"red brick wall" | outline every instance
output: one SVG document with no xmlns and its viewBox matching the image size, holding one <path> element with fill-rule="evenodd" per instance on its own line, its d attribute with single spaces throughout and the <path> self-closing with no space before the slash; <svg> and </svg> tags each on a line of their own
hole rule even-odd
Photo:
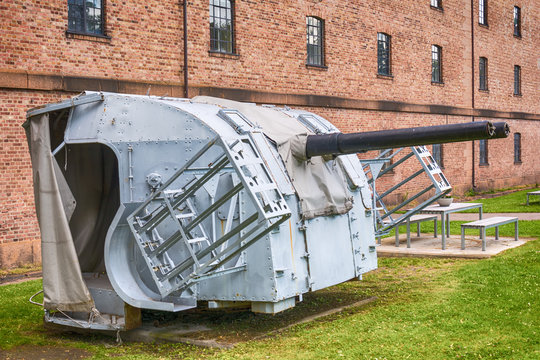
<svg viewBox="0 0 540 360">
<path fill-rule="evenodd" d="M 488 141 L 488 166 L 480 166 L 478 156 L 475 159 L 477 167 L 477 184 L 480 189 L 494 189 L 519 185 L 522 184 L 536 184 L 540 183 L 540 158 L 538 155 L 538 142 L 540 138 L 540 126 L 539 122 L 517 121 L 508 119 L 507 121 L 513 132 L 521 133 L 521 147 L 522 151 L 521 158 L 522 162 L 518 164 L 514 164 L 514 138 L 512 133 L 507 139 Z"/>
<path fill-rule="evenodd" d="M 430 8 L 428 0 L 349 2 L 335 0 L 317 1 L 289 1 L 278 5 L 266 2 L 238 0 L 236 4 L 237 57 L 209 55 L 208 1 L 195 1 L 188 4 L 189 29 L 190 81 L 195 85 L 205 85 L 284 92 L 341 96 L 365 99 L 386 99 L 424 104 L 443 104 L 463 107 L 471 104 L 470 2 L 466 0 L 445 0 L 443 12 Z M 0 27 L 4 40 L 1 46 L 0 70 L 9 69 L 150 81 L 182 81 L 183 50 L 182 16 L 179 1 L 141 2 L 130 0 L 122 2 L 106 1 L 106 31 L 111 40 L 92 41 L 67 38 L 67 1 L 36 2 L 28 0 L 5 0 L 0 6 L 1 22 Z M 475 92 L 478 107 L 502 110 L 517 107 L 522 111 L 539 113 L 537 57 L 531 55 L 537 50 L 540 19 L 533 0 L 489 1 L 489 28 L 479 26 L 475 1 L 475 65 L 481 55 L 489 59 L 490 94 Z M 321 16 L 325 21 L 326 70 L 306 68 L 305 15 Z M 379 78 L 376 73 L 376 32 L 385 32 L 392 36 L 392 67 L 393 79 Z M 441 45 L 443 52 L 443 86 L 431 85 L 431 44 Z M 522 65 L 524 81 L 522 98 L 512 97 L 513 64 Z M 514 4 L 522 6 L 522 39 L 515 39 L 512 34 L 512 11 Z"/>
<path fill-rule="evenodd" d="M 478 1 L 475 2 L 475 107 L 497 110 L 515 109 L 517 111 L 537 113 L 540 111 L 540 95 L 539 91 L 540 69 L 538 50 L 540 43 L 539 35 L 540 31 L 540 11 L 538 11 L 538 2 L 533 0 L 505 0 L 501 1 L 489 1 L 488 27 L 478 25 Z M 479 80 L 478 67 L 479 57 L 486 57 L 488 61 L 488 92 L 478 90 L 479 86 Z M 521 39 L 513 36 L 513 6 L 521 6 L 522 20 Z M 522 96 L 514 96 L 514 65 L 521 65 L 522 85 Z"/>
<path fill-rule="evenodd" d="M 4 0 L 0 5 L 0 31 L 2 35 L 0 69 L 21 69 L 35 72 L 56 73 L 84 76 L 119 78 L 143 80 L 179 81 L 181 74 L 183 36 L 180 30 L 182 22 L 179 1 L 172 0 L 158 1 L 103 1 L 106 5 L 106 33 L 111 36 L 110 40 L 88 37 L 84 40 L 66 37 L 67 23 L 67 0 L 36 1 L 28 0 Z"/>
<path fill-rule="evenodd" d="M 216 79 L 230 87 L 271 90 L 278 92 L 312 93 L 368 99 L 388 99 L 418 103 L 432 103 L 462 106 L 469 106 L 468 94 L 463 91 L 471 82 L 463 78 L 465 64 L 461 61 L 468 46 L 467 12 L 459 1 L 451 0 L 445 1 L 445 12 L 431 10 L 428 1 L 408 0 L 397 3 L 393 1 L 350 2 L 334 0 L 327 0 L 322 2 L 310 1 L 287 2 L 278 10 L 269 11 L 267 3 L 254 1 L 237 1 L 237 38 L 239 58 L 208 57 L 209 36 L 207 8 L 207 2 L 200 2 L 192 7 L 193 16 L 190 25 L 193 42 L 191 49 L 192 65 L 196 69 L 191 77 L 197 84 L 214 85 Z M 325 20 L 326 70 L 306 67 L 306 38 L 305 19 L 307 15 L 319 16 Z M 392 67 L 393 79 L 377 78 L 377 32 L 385 32 L 392 36 Z M 443 46 L 445 86 L 431 86 L 431 44 Z M 207 57 L 202 63 L 198 61 L 200 57 Z"/>
</svg>

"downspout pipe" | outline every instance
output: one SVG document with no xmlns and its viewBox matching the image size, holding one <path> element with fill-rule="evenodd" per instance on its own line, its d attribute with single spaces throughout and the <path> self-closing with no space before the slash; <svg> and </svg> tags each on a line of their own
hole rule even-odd
<svg viewBox="0 0 540 360">
<path fill-rule="evenodd" d="M 475 63 L 474 40 L 474 0 L 471 0 L 471 107 L 473 110 L 474 115 L 475 103 Z M 475 161 L 475 141 L 472 141 L 472 188 L 476 190 L 476 177 L 475 172 L 476 174 Z M 476 120 L 473 114 L 471 118 L 472 123 Z"/>
<path fill-rule="evenodd" d="M 188 25 L 187 20 L 188 22 L 187 11 L 187 0 L 184 0 L 182 6 L 183 4 L 183 28 L 184 52 L 183 56 L 184 60 L 183 75 L 184 73 L 184 97 L 189 99 L 188 84 L 188 45 Z"/>
</svg>

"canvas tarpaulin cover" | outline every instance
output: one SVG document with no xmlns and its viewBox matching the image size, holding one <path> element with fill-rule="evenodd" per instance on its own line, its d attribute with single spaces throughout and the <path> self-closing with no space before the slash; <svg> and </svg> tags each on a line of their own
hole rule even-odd
<svg viewBox="0 0 540 360">
<path fill-rule="evenodd" d="M 94 302 L 83 279 L 69 224 L 69 219 L 74 212 L 75 201 L 66 181 L 51 151 L 49 123 L 49 113 L 29 118 L 25 125 L 32 163 L 36 211 L 41 232 L 42 243 L 42 260 L 44 303 L 45 309 L 52 310 L 90 312 L 94 309 Z"/>
<path fill-rule="evenodd" d="M 300 199 L 302 215 L 307 220 L 318 216 L 347 213 L 352 207 L 352 197 L 347 188 L 345 177 L 339 164 L 333 159 L 326 160 L 322 157 L 313 157 L 307 160 L 305 156 L 305 143 L 308 134 L 312 134 L 302 124 L 278 109 L 259 106 L 251 103 L 245 103 L 205 96 L 193 97 L 193 102 L 212 104 L 225 108 L 238 110 L 252 122 L 257 124 L 262 128 L 264 133 L 277 144 L 279 153 L 284 162 L 295 189 Z"/>
</svg>

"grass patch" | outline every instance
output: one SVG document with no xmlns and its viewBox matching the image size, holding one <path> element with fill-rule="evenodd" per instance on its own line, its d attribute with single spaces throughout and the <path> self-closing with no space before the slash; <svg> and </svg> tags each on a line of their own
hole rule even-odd
<svg viewBox="0 0 540 360">
<path fill-rule="evenodd" d="M 526 205 L 526 196 L 527 192 L 535 191 L 540 189 L 527 189 L 496 197 L 484 199 L 479 199 L 468 201 L 474 203 L 483 203 L 483 211 L 486 213 L 523 213 L 540 212 L 540 196 L 534 196 L 530 197 L 529 206 Z M 478 212 L 476 211 L 466 210 L 465 212 Z"/>
<path fill-rule="evenodd" d="M 25 274 L 30 272 L 34 272 L 41 271 L 41 267 L 40 265 L 30 264 L 26 264 L 19 267 L 11 269 L 0 269 L 0 278 L 1 278 L 13 275 L 18 275 Z"/>
<path fill-rule="evenodd" d="M 376 306 L 337 316 L 330 322 L 318 322 L 300 327 L 275 339 L 244 344 L 233 350 L 216 354 L 215 358 L 236 359 L 291 359 L 334 358 L 363 359 L 478 359 L 482 358 L 503 359 L 538 359 L 540 355 L 540 317 L 540 299 L 537 289 L 540 284 L 540 241 L 535 241 L 500 256 L 487 260 L 454 261 L 451 265 L 441 264 L 442 268 L 406 279 L 403 284 L 394 278 L 397 291 Z M 421 264 L 427 260 L 420 260 L 384 259 L 382 270 L 366 277 L 366 283 L 379 282 L 381 275 L 386 270 L 385 263 L 396 265 L 400 270 Z"/>
</svg>

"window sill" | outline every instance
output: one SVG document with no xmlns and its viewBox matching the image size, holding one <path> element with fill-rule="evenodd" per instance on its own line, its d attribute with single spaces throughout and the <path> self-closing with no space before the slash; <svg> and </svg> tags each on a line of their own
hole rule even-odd
<svg viewBox="0 0 540 360">
<path fill-rule="evenodd" d="M 432 81 L 431 84 L 435 86 L 439 86 L 444 87 L 444 82 L 438 82 Z"/>
<path fill-rule="evenodd" d="M 513 37 L 519 40 L 523 39 L 522 38 L 522 35 L 521 34 L 519 35 L 513 34 Z"/>
<path fill-rule="evenodd" d="M 522 96 L 521 92 L 520 94 L 515 94 L 514 92 L 513 96 L 519 98 L 523 97 Z"/>
<path fill-rule="evenodd" d="M 441 13 L 444 12 L 444 11 L 442 7 L 438 7 L 430 5 L 430 7 L 433 11 L 434 10 L 441 12 Z"/>
<path fill-rule="evenodd" d="M 478 25 L 482 28 L 489 29 L 489 25 L 488 24 L 484 24 L 479 22 Z"/>
<path fill-rule="evenodd" d="M 394 78 L 394 76 L 390 74 L 389 75 L 377 73 L 377 78 L 389 80 L 393 80 Z"/>
<path fill-rule="evenodd" d="M 235 53 L 227 53 L 216 51 L 209 50 L 208 52 L 209 56 L 223 58 L 231 59 L 235 60 L 239 58 L 240 56 L 239 54 Z"/>
<path fill-rule="evenodd" d="M 306 64 L 306 68 L 311 69 L 323 71 L 327 71 L 328 69 L 328 67 L 324 65 Z"/>
<path fill-rule="evenodd" d="M 103 35 L 97 34 L 82 33 L 66 30 L 65 35 L 66 33 L 66 38 L 71 39 L 84 40 L 97 42 L 106 43 L 110 43 L 112 39 L 110 36 Z"/>
<path fill-rule="evenodd" d="M 521 165 L 522 163 L 522 161 L 514 161 L 514 165 Z"/>
<path fill-rule="evenodd" d="M 479 166 L 482 167 L 488 167 L 489 165 L 489 163 L 479 163 Z"/>
<path fill-rule="evenodd" d="M 489 94 L 489 89 L 478 89 L 478 91 L 484 93 Z"/>
</svg>

